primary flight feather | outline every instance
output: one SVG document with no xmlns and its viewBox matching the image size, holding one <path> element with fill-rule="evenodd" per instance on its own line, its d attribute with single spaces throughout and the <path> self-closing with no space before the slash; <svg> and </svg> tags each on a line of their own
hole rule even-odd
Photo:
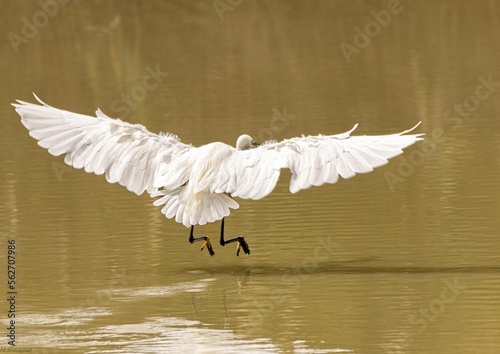
<svg viewBox="0 0 500 354">
<path fill-rule="evenodd" d="M 18 101 L 14 106 L 32 137 L 38 140 L 38 144 L 55 156 L 66 154 L 64 162 L 76 168 L 84 168 L 87 173 L 104 174 L 109 183 L 119 183 L 138 195 L 146 192 L 153 197 L 160 197 L 153 203 L 161 208 L 162 213 L 187 227 L 192 227 L 190 241 L 198 241 L 193 236 L 193 227 L 222 219 L 239 206 L 233 197 L 258 200 L 270 194 L 275 187 L 282 168 L 288 168 L 291 172 L 290 191 L 294 193 L 312 186 L 338 182 L 339 176 L 345 179 L 360 173 L 366 173 L 387 163 L 389 159 L 403 153 L 402 149 L 422 139 L 420 134 L 407 134 L 415 128 L 397 134 L 373 136 L 351 136 L 357 124 L 348 132 L 336 135 L 303 136 L 278 142 L 269 142 L 259 145 L 247 134 L 238 137 L 236 148 L 218 141 L 199 147 L 184 144 L 173 134 L 153 134 L 141 125 L 128 123 L 108 117 L 98 109 L 95 117 L 74 113 L 49 106 L 35 96 L 41 105 Z M 213 254 L 207 236 L 205 242 Z"/>
</svg>

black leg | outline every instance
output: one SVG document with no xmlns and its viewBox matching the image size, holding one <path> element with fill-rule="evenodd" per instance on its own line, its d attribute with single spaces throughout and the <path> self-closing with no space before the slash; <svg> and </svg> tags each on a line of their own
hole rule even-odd
<svg viewBox="0 0 500 354">
<path fill-rule="evenodd" d="M 238 245 L 236 255 L 239 256 L 240 251 L 242 248 L 245 254 L 250 254 L 250 250 L 248 245 L 243 236 L 239 236 L 226 240 L 224 238 L 224 221 L 225 219 L 223 217 L 221 224 L 221 229 L 220 242 L 221 246 L 225 246 L 227 244 L 234 242 L 238 242 Z"/>
<path fill-rule="evenodd" d="M 200 250 L 201 252 L 205 247 L 206 246 L 208 251 L 211 256 L 215 256 L 215 252 L 213 250 L 209 237 L 205 235 L 197 237 L 194 237 L 193 232 L 194 234 L 194 224 L 191 228 L 190 236 L 189 238 L 189 242 L 192 243 L 199 241 L 204 241 L 204 242 Z"/>
</svg>

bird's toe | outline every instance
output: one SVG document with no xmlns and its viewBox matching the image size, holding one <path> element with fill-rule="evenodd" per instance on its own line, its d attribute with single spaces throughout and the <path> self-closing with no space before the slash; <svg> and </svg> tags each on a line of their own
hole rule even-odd
<svg viewBox="0 0 500 354">
<path fill-rule="evenodd" d="M 245 241 L 243 237 L 241 237 L 238 241 L 238 243 L 236 255 L 239 256 L 239 254 L 242 248 L 244 253 L 249 255 L 250 254 L 250 250 L 248 245 L 246 241 Z"/>
<path fill-rule="evenodd" d="M 211 257 L 215 255 L 215 253 L 211 244 L 210 240 L 207 238 L 200 249 L 200 252 L 206 247 Z"/>
</svg>

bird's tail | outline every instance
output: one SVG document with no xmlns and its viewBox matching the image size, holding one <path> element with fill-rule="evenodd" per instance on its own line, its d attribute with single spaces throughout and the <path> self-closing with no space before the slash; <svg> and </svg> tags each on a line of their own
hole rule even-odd
<svg viewBox="0 0 500 354">
<path fill-rule="evenodd" d="M 230 214 L 230 208 L 235 209 L 239 208 L 238 203 L 226 194 L 219 194 L 206 192 L 192 193 L 185 187 L 181 187 L 172 191 L 160 190 L 151 194 L 151 197 L 161 197 L 153 203 L 156 206 L 164 205 L 161 211 L 167 218 L 173 218 L 175 215 L 175 221 L 181 223 L 187 227 L 194 225 L 201 225 L 221 219 Z"/>
</svg>

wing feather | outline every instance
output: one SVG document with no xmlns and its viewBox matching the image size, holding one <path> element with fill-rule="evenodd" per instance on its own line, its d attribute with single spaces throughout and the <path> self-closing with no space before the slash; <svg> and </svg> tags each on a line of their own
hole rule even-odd
<svg viewBox="0 0 500 354">
<path fill-rule="evenodd" d="M 292 193 L 314 186 L 319 186 L 325 183 L 335 183 L 339 180 L 339 176 L 345 179 L 350 178 L 359 173 L 369 173 L 375 168 L 386 164 L 388 160 L 402 153 L 404 148 L 422 139 L 420 134 L 402 135 L 411 132 L 418 124 L 411 129 L 398 134 L 374 136 L 350 136 L 357 126 L 345 133 L 329 136 L 304 136 L 278 142 L 266 144 L 254 149 L 242 151 L 234 150 L 232 158 L 224 162 L 215 181 L 219 181 L 213 187 L 214 191 L 229 193 L 233 196 L 245 199 L 260 199 L 271 193 L 275 187 L 282 168 L 289 168 L 292 174 L 289 188 Z"/>
<path fill-rule="evenodd" d="M 418 126 L 398 134 L 371 136 L 351 136 L 357 125 L 345 133 L 328 136 L 304 136 L 277 142 L 268 142 L 255 149 L 241 151 L 221 143 L 213 143 L 197 149 L 181 143 L 176 136 L 153 134 L 141 125 L 128 123 L 108 117 L 98 109 L 95 117 L 63 111 L 47 105 L 35 96 L 42 105 L 37 105 L 20 101 L 13 105 L 22 118 L 22 122 L 40 145 L 56 156 L 66 154 L 64 162 L 76 168 L 84 168 L 87 173 L 104 174 L 109 183 L 118 182 L 137 194 L 147 191 L 153 197 L 161 196 L 153 203 L 168 217 L 187 226 L 212 222 L 228 215 L 230 209 L 235 209 L 239 206 L 230 196 L 246 199 L 260 199 L 268 195 L 275 188 L 282 168 L 291 170 L 290 191 L 294 193 L 312 186 L 319 186 L 325 183 L 336 183 L 340 177 L 347 179 L 359 173 L 367 173 L 387 163 L 389 159 L 401 154 L 405 148 L 422 139 L 420 134 L 407 134 Z M 193 166 L 198 166 L 195 181 L 191 181 Z M 211 163 L 204 163 L 208 156 Z M 207 155 L 199 155 L 204 151 Z"/>
<path fill-rule="evenodd" d="M 162 186 L 155 186 L 155 178 L 159 171 L 167 171 L 172 164 L 180 165 L 175 161 L 192 147 L 184 144 L 174 136 L 153 134 L 141 125 L 128 123 L 108 117 L 98 109 L 95 117 L 74 113 L 54 108 L 46 104 L 35 96 L 41 105 L 33 104 L 21 101 L 13 105 L 21 117 L 23 125 L 28 129 L 31 136 L 38 140 L 38 144 L 55 156 L 66 154 L 64 162 L 76 168 L 84 168 L 87 173 L 105 174 L 107 180 L 111 183 L 117 182 L 136 194 L 141 194 L 145 191 L 152 193 Z M 188 172 L 178 173 L 175 175 L 185 180 L 175 182 L 181 185 L 187 181 Z M 184 165 L 184 170 L 188 170 L 188 166 Z"/>
</svg>

